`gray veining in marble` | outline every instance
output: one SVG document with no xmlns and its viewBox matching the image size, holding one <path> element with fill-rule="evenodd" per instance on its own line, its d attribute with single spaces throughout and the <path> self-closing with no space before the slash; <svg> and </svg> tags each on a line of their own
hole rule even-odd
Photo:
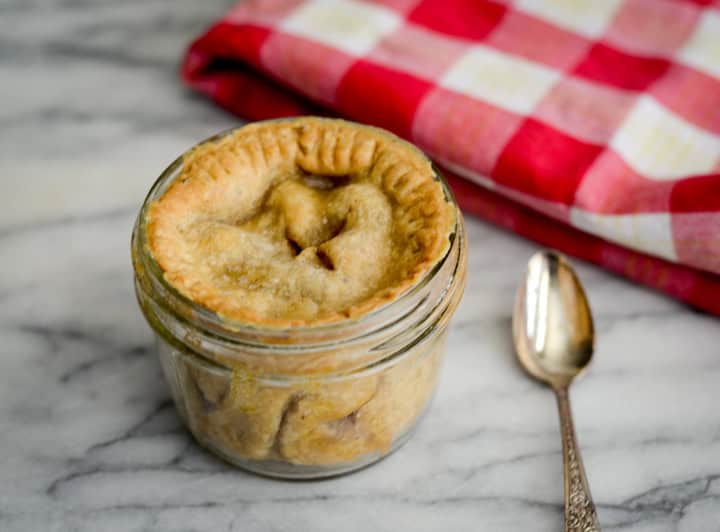
<svg viewBox="0 0 720 532">
<path fill-rule="evenodd" d="M 178 85 L 176 71 L 182 47 L 231 4 L 231 0 L 63 0 L 0 0 L 0 245 L 0 529 L 4 532 L 55 531 L 435 531 L 558 531 L 562 522 L 562 468 L 555 405 L 549 391 L 525 378 L 513 360 L 509 332 L 512 299 L 523 265 L 536 246 L 475 220 L 469 220 L 470 276 L 467 294 L 453 325 L 447 362 L 433 409 L 409 445 L 382 463 L 351 476 L 323 482 L 289 483 L 264 479 L 233 470 L 198 448 L 179 424 L 151 347 L 151 335 L 136 307 L 132 291 L 128 243 L 133 216 L 152 180 L 166 164 L 191 143 L 239 122 Z M 720 532 L 720 322 L 584 264 L 578 267 L 597 317 L 598 349 L 592 369 L 572 390 L 577 427 L 603 530 Z"/>
</svg>

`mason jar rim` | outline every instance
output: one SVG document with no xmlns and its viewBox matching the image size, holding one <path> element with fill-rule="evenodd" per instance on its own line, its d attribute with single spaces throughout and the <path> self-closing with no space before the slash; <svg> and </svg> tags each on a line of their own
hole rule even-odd
<svg viewBox="0 0 720 532">
<path fill-rule="evenodd" d="M 455 208 L 455 223 L 448 236 L 449 242 L 444 254 L 412 285 L 394 299 L 357 317 L 352 317 L 326 323 L 285 326 L 263 325 L 226 318 L 191 299 L 166 280 L 163 270 L 151 252 L 147 243 L 146 225 L 148 209 L 151 203 L 160 198 L 167 188 L 176 178 L 186 156 L 199 145 L 220 140 L 244 126 L 239 126 L 228 129 L 204 139 L 186 150 L 167 166 L 154 182 L 144 200 L 133 229 L 132 241 L 133 260 L 136 278 L 140 272 L 149 274 L 152 286 L 161 288 L 164 297 L 154 297 L 148 294 L 154 301 L 173 314 L 223 340 L 244 343 L 254 336 L 286 338 L 290 332 L 294 341 L 300 340 L 299 345 L 272 344 L 272 349 L 294 353 L 316 345 L 325 348 L 334 345 L 333 341 L 303 343 L 303 337 L 325 337 L 340 333 L 354 326 L 362 329 L 365 324 L 371 326 L 369 331 L 363 330 L 358 334 L 352 335 L 351 340 L 368 337 L 405 318 L 418 306 L 411 306 L 410 312 L 395 317 L 391 312 L 409 301 L 433 280 L 446 263 L 454 246 L 460 244 L 461 248 L 458 260 L 460 264 L 463 244 L 457 239 L 464 239 L 462 232 L 462 218 L 452 191 L 432 160 L 433 178 L 440 183 L 446 200 Z M 273 119 L 253 123 L 284 121 L 289 119 Z M 445 289 L 449 289 L 455 278 L 454 272 Z M 422 156 L 429 160 L 421 150 L 413 146 Z M 342 344 L 348 343 L 346 339 L 335 343 Z M 266 345 L 264 341 L 255 346 Z"/>
</svg>

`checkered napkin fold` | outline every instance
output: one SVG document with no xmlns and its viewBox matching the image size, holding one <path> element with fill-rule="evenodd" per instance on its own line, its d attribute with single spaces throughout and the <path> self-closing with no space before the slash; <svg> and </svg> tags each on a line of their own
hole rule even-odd
<svg viewBox="0 0 720 532">
<path fill-rule="evenodd" d="M 189 47 L 182 69 L 184 81 L 247 120 L 314 113 L 331 114 L 383 127 L 421 146 L 445 171 L 463 209 L 531 239 L 589 261 L 713 313 L 720 314 L 720 2 L 704 0 L 519 0 L 515 1 L 449 0 L 246 0 L 239 3 Z"/>
</svg>

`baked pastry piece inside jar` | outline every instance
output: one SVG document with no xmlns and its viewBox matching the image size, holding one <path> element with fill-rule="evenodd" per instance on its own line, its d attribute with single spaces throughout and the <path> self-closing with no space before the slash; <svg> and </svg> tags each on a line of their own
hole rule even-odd
<svg viewBox="0 0 720 532">
<path fill-rule="evenodd" d="M 357 320 L 390 303 L 415 286 L 448 251 L 458 215 L 426 157 L 413 146 L 384 131 L 343 121 L 308 117 L 247 125 L 215 141 L 201 144 L 186 155 L 179 175 L 147 211 L 146 227 L 149 252 L 160 267 L 166 282 L 187 298 L 230 323 L 287 331 L 291 343 L 293 330 Z M 282 357 L 269 356 L 260 361 L 214 360 L 231 369 L 231 374 L 209 371 L 204 364 L 182 363 L 179 373 L 192 430 L 200 440 L 227 453 L 249 459 L 275 458 L 298 464 L 328 464 L 347 461 L 372 451 L 384 451 L 423 409 L 432 391 L 442 350 L 437 340 L 382 373 L 328 383 L 315 381 L 275 388 L 260 384 L 255 374 L 294 376 L 342 370 L 339 356 L 326 355 L 294 365 Z"/>
</svg>

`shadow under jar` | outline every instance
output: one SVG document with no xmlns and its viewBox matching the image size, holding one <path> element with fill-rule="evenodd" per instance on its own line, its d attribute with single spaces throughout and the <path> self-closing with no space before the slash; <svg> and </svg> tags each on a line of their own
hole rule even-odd
<svg viewBox="0 0 720 532">
<path fill-rule="evenodd" d="M 132 248 L 136 292 L 141 309 L 156 334 L 160 362 L 180 416 L 199 443 L 234 465 L 260 474 L 284 478 L 320 478 L 350 472 L 377 461 L 405 443 L 430 403 L 444 356 L 447 327 L 465 288 L 466 248 L 463 222 L 448 186 L 436 172 L 434 177 L 441 185 L 446 200 L 456 213 L 445 254 L 414 284 L 391 301 L 356 317 L 333 322 L 278 328 L 228 319 L 187 297 L 166 280 L 165 273 L 150 252 L 147 239 L 147 212 L 150 204 L 158 200 L 180 174 L 184 159 L 181 155 L 157 180 L 145 201 L 133 231 Z"/>
</svg>

